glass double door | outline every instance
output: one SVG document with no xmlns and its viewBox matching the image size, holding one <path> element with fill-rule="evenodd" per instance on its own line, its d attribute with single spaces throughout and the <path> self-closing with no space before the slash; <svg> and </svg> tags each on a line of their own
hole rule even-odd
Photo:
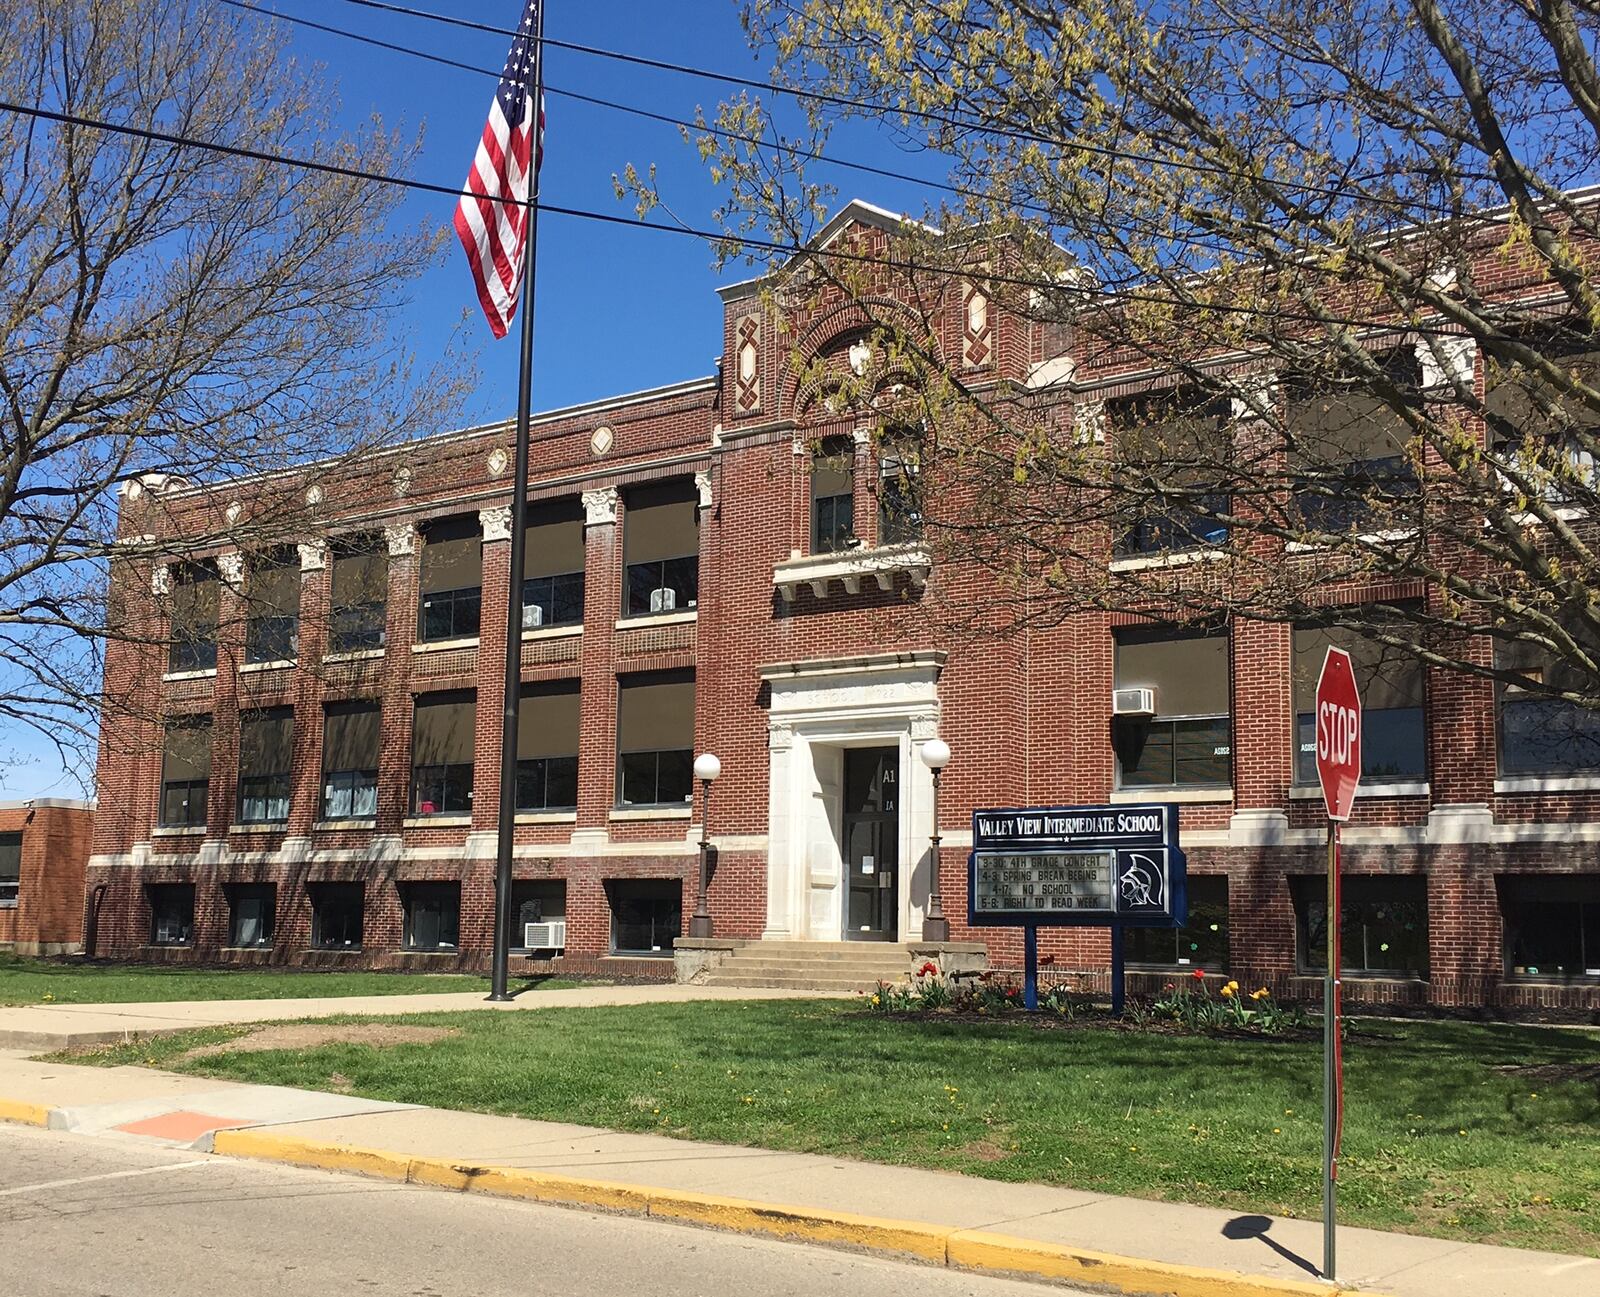
<svg viewBox="0 0 1600 1297">
<path fill-rule="evenodd" d="M 891 941 L 898 938 L 899 806 L 899 749 L 891 748 L 845 749 L 842 826 L 844 866 L 847 879 L 845 939 Z"/>
</svg>

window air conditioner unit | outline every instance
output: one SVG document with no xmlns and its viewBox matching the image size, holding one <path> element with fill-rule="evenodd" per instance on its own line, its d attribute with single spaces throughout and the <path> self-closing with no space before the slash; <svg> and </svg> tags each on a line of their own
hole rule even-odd
<svg viewBox="0 0 1600 1297">
<path fill-rule="evenodd" d="M 543 623 L 543 609 L 540 604 L 524 605 L 522 612 L 522 623 L 523 629 L 531 629 L 540 627 Z"/>
<path fill-rule="evenodd" d="M 674 610 L 676 606 L 676 593 L 674 589 L 667 587 L 661 587 L 652 591 L 650 597 L 650 612 L 669 612 Z"/>
<path fill-rule="evenodd" d="M 566 921 L 562 919 L 525 924 L 524 948 L 531 950 L 564 950 L 566 937 Z"/>
<path fill-rule="evenodd" d="M 1149 717 L 1155 715 L 1156 705 L 1156 690 L 1148 687 L 1114 688 L 1112 696 L 1112 712 L 1114 716 Z"/>
</svg>

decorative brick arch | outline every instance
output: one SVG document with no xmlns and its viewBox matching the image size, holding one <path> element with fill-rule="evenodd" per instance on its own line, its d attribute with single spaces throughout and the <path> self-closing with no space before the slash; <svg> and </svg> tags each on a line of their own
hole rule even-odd
<svg viewBox="0 0 1600 1297">
<path fill-rule="evenodd" d="M 852 339 L 888 325 L 913 334 L 923 332 L 922 320 L 903 302 L 885 296 L 870 296 L 839 303 L 823 310 L 801 333 L 795 344 L 804 368 Z M 784 375 L 782 409 L 797 418 L 820 398 L 840 384 L 830 375 L 806 376 L 791 366 Z M 899 370 L 877 374 L 875 392 L 889 382 L 908 380 L 910 376 Z"/>
</svg>

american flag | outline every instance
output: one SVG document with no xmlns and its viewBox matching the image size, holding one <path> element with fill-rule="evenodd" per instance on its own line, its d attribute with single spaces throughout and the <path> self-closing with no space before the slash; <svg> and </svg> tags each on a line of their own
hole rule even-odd
<svg viewBox="0 0 1600 1297">
<path fill-rule="evenodd" d="M 476 155 L 454 218 L 454 225 L 467 256 L 480 301 L 495 338 L 505 337 L 517 308 L 527 233 L 527 202 L 542 155 L 544 120 L 542 87 L 532 87 L 539 0 L 529 0 L 500 79 Z M 534 102 L 538 102 L 537 156 L 531 169 L 529 163 L 534 146 Z"/>
</svg>

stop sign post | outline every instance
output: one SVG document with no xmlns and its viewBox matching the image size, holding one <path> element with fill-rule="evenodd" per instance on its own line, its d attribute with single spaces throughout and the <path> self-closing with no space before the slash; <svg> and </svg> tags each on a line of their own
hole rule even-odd
<svg viewBox="0 0 1600 1297">
<path fill-rule="evenodd" d="M 1335 1278 L 1335 1219 L 1337 1170 L 1343 1118 L 1342 1051 L 1340 1028 L 1340 935 L 1341 895 L 1339 869 L 1339 824 L 1349 819 L 1360 777 L 1362 713 L 1351 657 L 1346 650 L 1328 647 L 1316 689 L 1314 719 L 1316 766 L 1329 822 L 1328 845 L 1328 885 L 1325 924 L 1327 936 L 1327 973 L 1325 981 L 1324 1172 L 1324 1279 Z"/>
</svg>

